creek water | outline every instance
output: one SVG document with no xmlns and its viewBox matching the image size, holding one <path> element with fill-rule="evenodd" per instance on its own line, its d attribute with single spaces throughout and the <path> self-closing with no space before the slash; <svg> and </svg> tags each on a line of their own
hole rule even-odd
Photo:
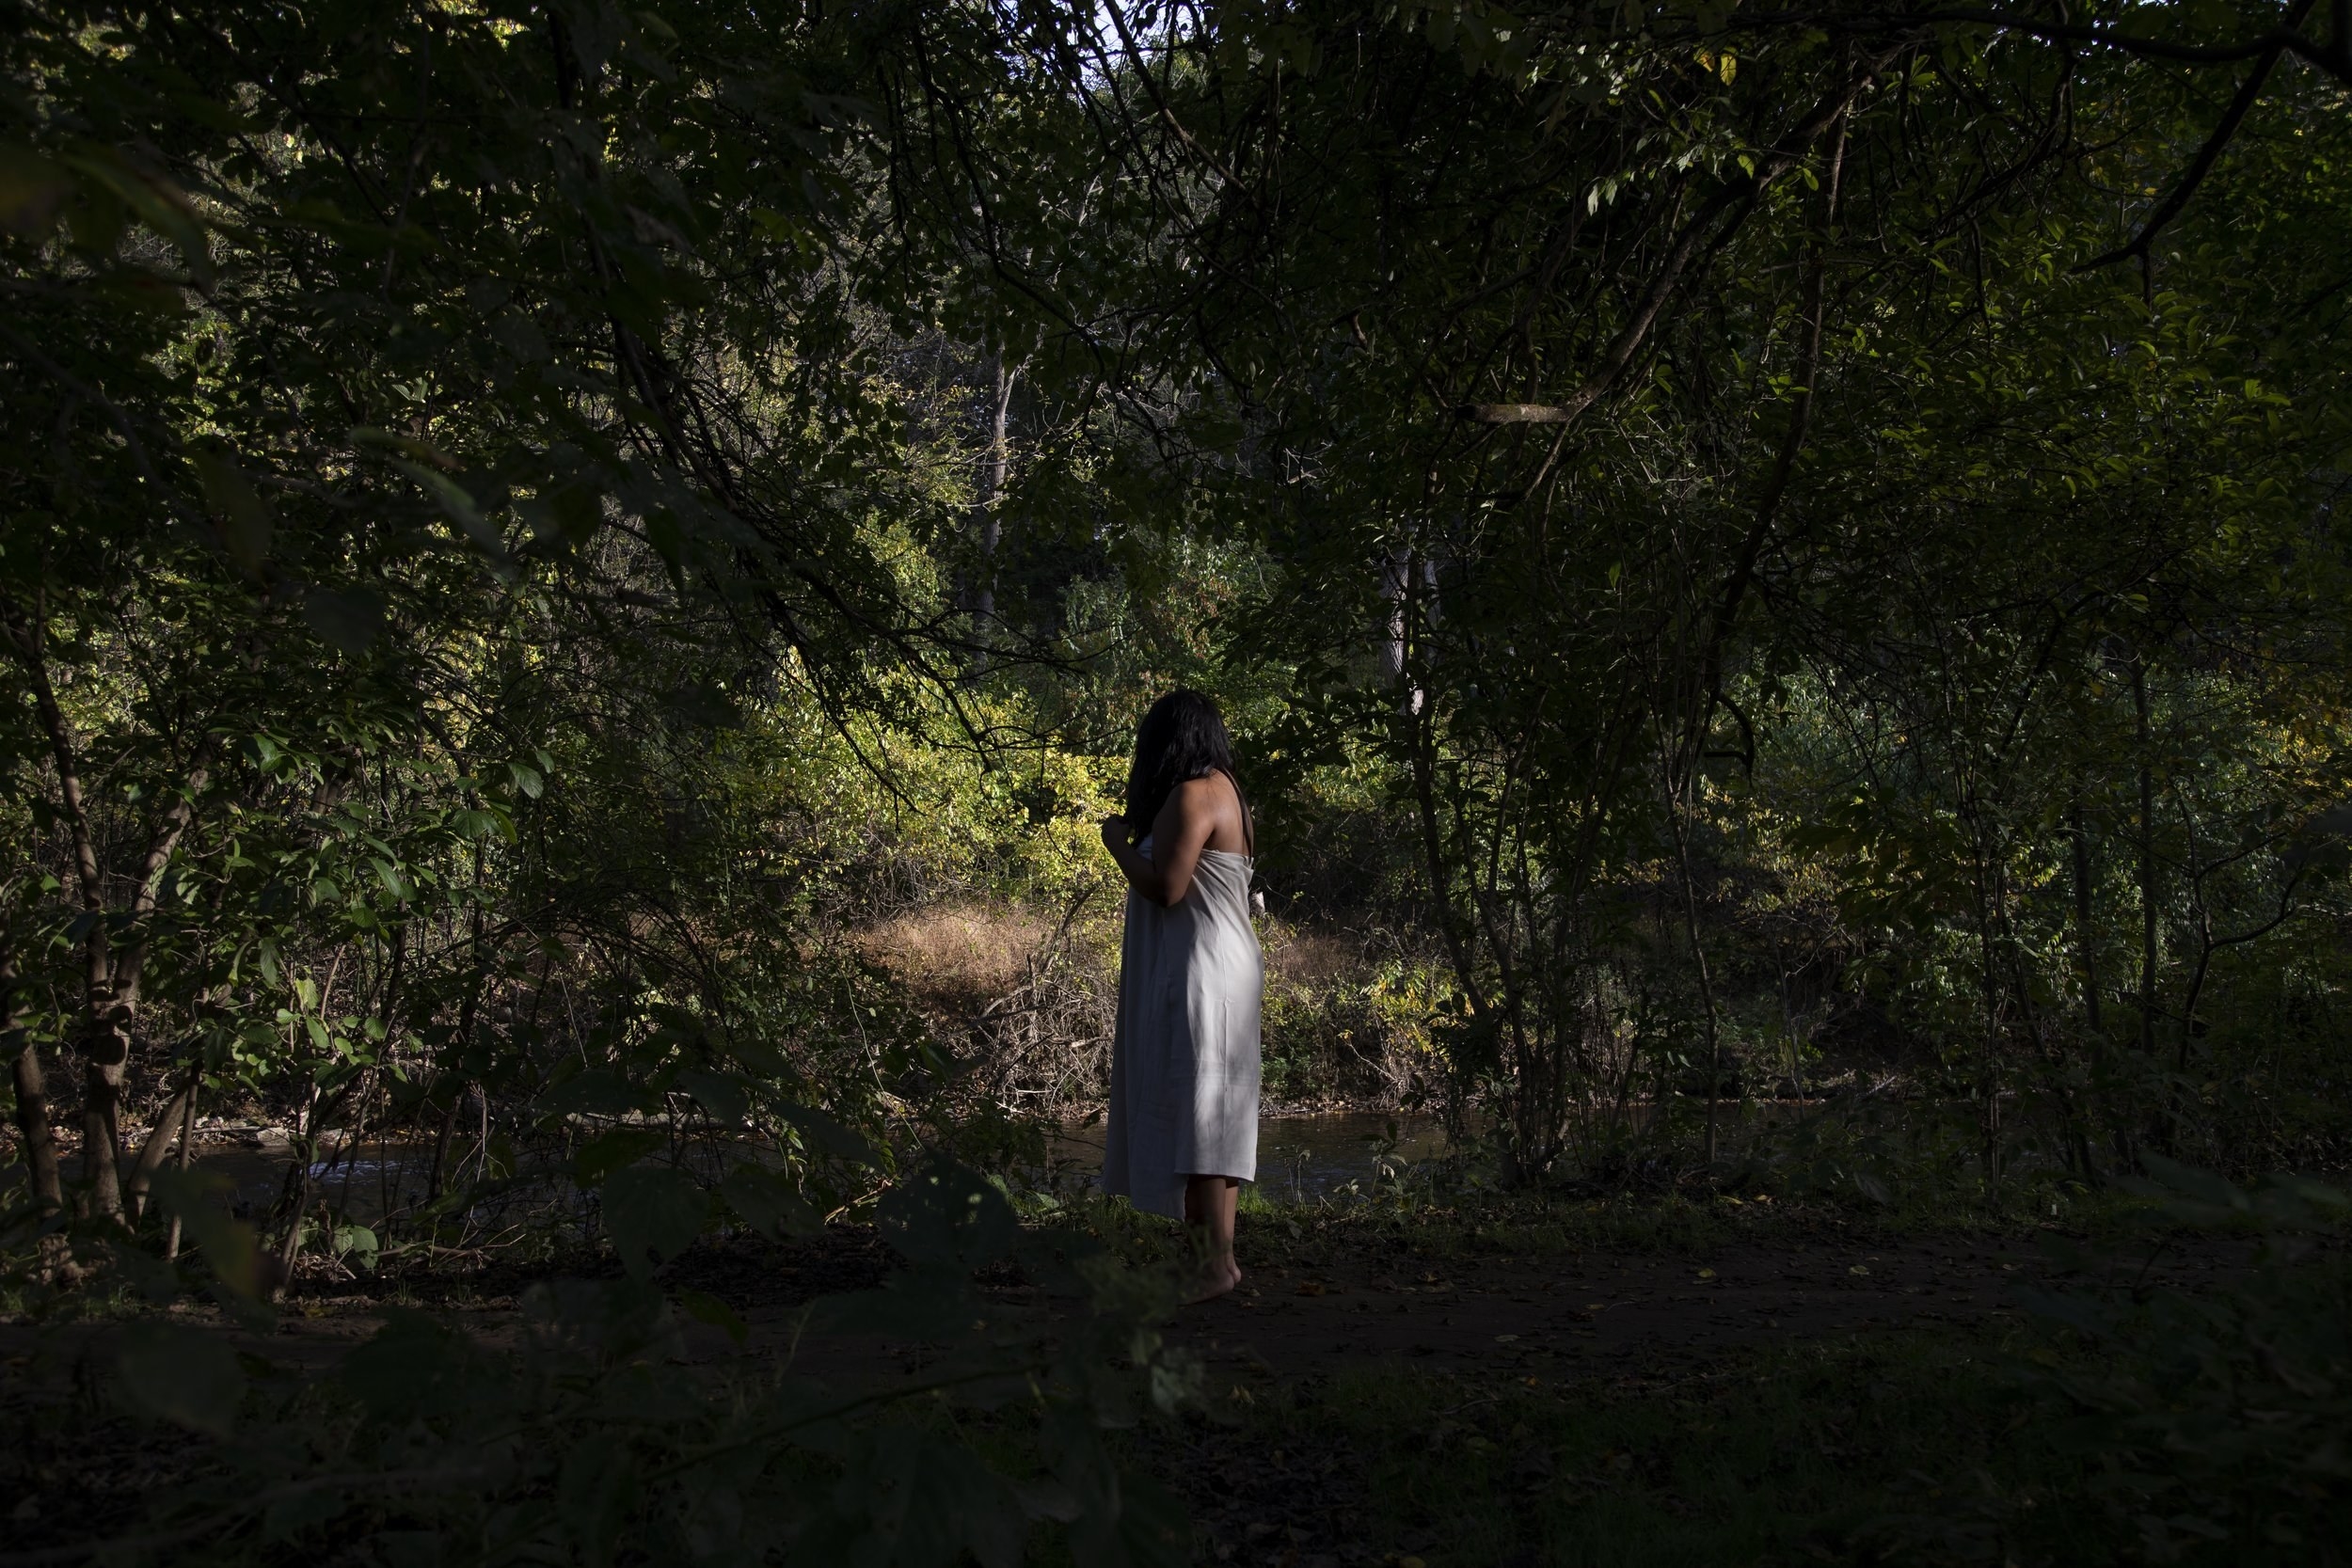
<svg viewBox="0 0 2352 1568">
<path fill-rule="evenodd" d="M 313 1197 L 352 1221 L 365 1224 L 381 1217 L 386 1211 L 421 1202 L 429 1181 L 434 1151 L 431 1143 L 380 1143 L 371 1140 L 340 1161 L 330 1157 L 312 1165 Z M 198 1171 L 227 1181 L 229 1206 L 242 1217 L 261 1214 L 277 1201 L 291 1166 L 291 1151 L 283 1146 L 205 1146 L 199 1142 L 194 1164 Z"/>
<path fill-rule="evenodd" d="M 1259 1125 L 1257 1186 L 1268 1200 L 1311 1202 L 1355 1187 L 1367 1191 L 1375 1183 L 1381 1160 L 1408 1164 L 1440 1155 L 1447 1148 L 1443 1131 L 1434 1118 L 1367 1112 L 1322 1112 L 1262 1117 Z M 1099 1120 L 1066 1123 L 1051 1145 L 1055 1161 L 1074 1173 L 1090 1174 L 1101 1167 L 1104 1129 Z"/>
<path fill-rule="evenodd" d="M 1325 1112 L 1264 1117 L 1260 1123 L 1258 1185 L 1264 1196 L 1276 1202 L 1309 1201 L 1375 1184 L 1382 1158 L 1404 1164 L 1430 1158 L 1445 1150 L 1443 1131 L 1433 1118 L 1359 1112 Z M 313 1197 L 352 1221 L 367 1225 L 392 1210 L 421 1202 L 429 1178 L 434 1151 L 430 1143 L 370 1142 L 339 1160 L 328 1158 L 312 1166 Z M 227 1181 L 230 1207 L 241 1214 L 259 1215 L 274 1204 L 288 1172 L 289 1155 L 284 1147 L 199 1146 L 197 1168 Z M 1049 1159 L 1064 1178 L 1092 1176 L 1102 1163 L 1104 1129 L 1098 1118 L 1065 1122 L 1049 1139 Z"/>
</svg>

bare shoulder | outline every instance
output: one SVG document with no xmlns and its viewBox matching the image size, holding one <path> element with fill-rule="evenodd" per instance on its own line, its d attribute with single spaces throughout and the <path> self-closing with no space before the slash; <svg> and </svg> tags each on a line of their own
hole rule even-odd
<svg viewBox="0 0 2352 1568">
<path fill-rule="evenodd" d="M 1249 852 L 1249 838 L 1236 784 L 1226 775 L 1218 771 L 1184 783 L 1176 794 L 1181 815 L 1187 821 L 1207 827 L 1204 848 L 1245 854 Z"/>
<path fill-rule="evenodd" d="M 1177 787 L 1183 808 L 1187 815 L 1220 817 L 1237 811 L 1237 800 L 1232 784 L 1223 773 L 1212 773 L 1184 782 Z"/>
</svg>

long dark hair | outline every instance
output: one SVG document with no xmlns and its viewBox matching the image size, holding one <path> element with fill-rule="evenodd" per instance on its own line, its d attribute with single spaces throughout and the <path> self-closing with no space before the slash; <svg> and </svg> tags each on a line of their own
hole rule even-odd
<svg viewBox="0 0 2352 1568">
<path fill-rule="evenodd" d="M 1246 832 L 1254 839 L 1254 826 L 1235 771 L 1230 737 L 1216 705 L 1205 693 L 1190 689 L 1177 689 L 1158 700 L 1140 721 L 1126 790 L 1124 816 L 1132 838 L 1138 840 L 1147 833 L 1170 795 L 1184 782 L 1219 772 L 1226 775 L 1241 800 Z"/>
</svg>

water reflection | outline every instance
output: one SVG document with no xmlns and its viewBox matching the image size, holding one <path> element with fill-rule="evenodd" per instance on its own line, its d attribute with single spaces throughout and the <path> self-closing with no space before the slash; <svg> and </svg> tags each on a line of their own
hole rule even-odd
<svg viewBox="0 0 2352 1568">
<path fill-rule="evenodd" d="M 371 1143 L 366 1153 L 321 1160 L 310 1167 L 311 1200 L 350 1220 L 368 1225 L 390 1212 L 421 1204 L 428 1186 L 434 1153 L 432 1144 Z M 293 1159 L 289 1148 L 266 1146 L 199 1147 L 195 1164 L 198 1170 L 228 1180 L 230 1208 L 239 1217 L 254 1217 L 268 1211 L 280 1198 Z"/>
<path fill-rule="evenodd" d="M 1404 1164 L 1435 1157 L 1445 1151 L 1444 1131 L 1434 1118 L 1362 1112 L 1338 1112 L 1268 1117 L 1260 1118 L 1257 1185 L 1270 1200 L 1311 1202 L 1349 1189 L 1370 1190 L 1376 1180 L 1381 1158 Z M 1058 1165 L 1089 1175 L 1099 1170 L 1103 1157 L 1103 1124 L 1099 1121 L 1065 1123 L 1051 1143 L 1051 1155 Z"/>
<path fill-rule="evenodd" d="M 1405 1164 L 1440 1155 L 1447 1144 L 1435 1118 L 1358 1112 L 1268 1116 L 1260 1121 L 1258 1187 L 1268 1200 L 1310 1202 L 1357 1187 L 1368 1191 L 1376 1181 L 1381 1158 Z M 389 1212 L 411 1209 L 423 1202 L 435 1155 L 431 1143 L 370 1143 L 361 1150 L 311 1166 L 312 1198 L 349 1221 L 371 1225 Z M 232 1210 L 246 1218 L 267 1212 L 278 1200 L 288 1174 L 292 1153 L 282 1147 L 212 1147 L 199 1150 L 198 1168 L 229 1179 Z M 1090 1179 L 1102 1164 L 1104 1130 L 1100 1117 L 1063 1124 L 1049 1140 L 1050 1160 L 1064 1174 Z M 452 1151 L 450 1182 L 462 1187 L 466 1178 L 466 1158 Z"/>
</svg>

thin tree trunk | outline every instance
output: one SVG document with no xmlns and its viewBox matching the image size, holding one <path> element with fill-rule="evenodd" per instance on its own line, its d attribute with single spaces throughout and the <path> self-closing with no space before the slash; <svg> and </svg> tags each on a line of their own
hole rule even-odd
<svg viewBox="0 0 2352 1568">
<path fill-rule="evenodd" d="M 1987 853 L 1988 830 L 1978 808 L 1974 782 L 1963 786 L 1963 812 L 1968 822 L 1974 857 L 1973 879 L 1978 903 L 1983 1025 L 1977 1089 L 1982 1103 L 1980 1154 L 1989 1188 L 1997 1195 L 2003 1175 L 2001 1164 L 2000 986 L 1996 954 L 2005 921 L 2005 894 L 1996 854 Z"/>
<path fill-rule="evenodd" d="M 282 1300 L 294 1278 L 294 1269 L 301 1248 L 302 1229 L 309 1210 L 313 1184 L 311 1172 L 317 1157 L 317 1130 L 326 1118 L 315 1084 L 308 1090 L 302 1121 L 294 1141 L 294 1162 L 289 1169 L 283 1192 L 289 1210 L 276 1257 L 276 1266 L 269 1292 L 272 1302 Z"/>
<path fill-rule="evenodd" d="M 482 903 L 478 896 L 470 901 L 469 945 L 469 978 L 457 1026 L 455 1044 L 460 1060 L 470 1052 L 485 978 Z M 444 1113 L 437 1138 L 425 1201 L 428 1207 L 441 1197 L 446 1178 L 446 1161 L 458 1107 L 467 1085 L 461 1080 Z M 477 891 L 484 878 L 484 851 L 478 840 L 473 848 L 472 879 Z"/>
<path fill-rule="evenodd" d="M 2137 721 L 2137 786 L 2139 810 L 2138 871 L 2142 924 L 2139 989 L 2139 1037 L 2141 1053 L 2153 1063 L 2155 1051 L 2155 1006 L 2159 946 L 2154 829 L 2154 789 L 2151 752 L 2152 734 L 2144 659 L 2135 649 L 2129 667 Z"/>
<path fill-rule="evenodd" d="M 2092 1101 L 2112 1144 L 2117 1166 L 2129 1169 L 2134 1164 L 2131 1133 L 2115 1101 L 2114 1066 L 2105 1023 L 2097 963 L 2094 915 L 2094 850 L 2079 801 L 2071 809 L 2071 828 L 2075 937 L 2085 1017 L 2089 1033 Z"/>
<path fill-rule="evenodd" d="M 2092 1037 L 2096 1065 L 2104 1065 L 2104 1027 L 2094 944 L 2092 850 L 2079 802 L 2072 808 L 2071 838 L 2077 958 L 2086 1021 Z"/>
<path fill-rule="evenodd" d="M 1699 927 L 1688 842 L 1680 808 L 1671 795 L 1668 800 L 1670 823 L 1683 884 L 1685 919 L 1702 999 L 1706 1029 L 1708 1065 L 1705 1131 L 1705 1160 L 1711 1170 L 1717 1159 L 1721 1056 L 1716 1006 L 1712 992 L 1710 972 Z"/>
<path fill-rule="evenodd" d="M 194 1135 L 197 1129 L 198 1110 L 198 1093 L 193 1084 L 185 1102 L 176 1161 L 177 1167 L 183 1175 L 191 1164 Z M 175 1261 L 181 1246 L 183 1227 L 181 1214 L 175 1209 L 168 1225 L 165 1253 L 166 1261 Z"/>
<path fill-rule="evenodd" d="M 0 955 L 0 1009 L 5 1012 L 5 1029 L 0 1035 L 11 1062 L 17 1127 L 25 1149 L 29 1195 L 44 1217 L 55 1216 L 63 1211 L 63 1195 L 54 1131 L 50 1118 L 43 1071 L 36 1043 L 24 1026 L 29 1010 L 20 991 L 18 964 L 12 944 Z"/>
<path fill-rule="evenodd" d="M 84 940 L 87 1020 L 84 1031 L 85 1087 L 83 1160 L 86 1192 L 80 1201 L 101 1215 L 118 1214 L 121 1206 L 118 1174 L 118 1108 L 128 1055 L 128 1036 L 119 1026 L 113 1006 L 112 957 L 107 938 L 103 876 L 86 806 L 77 749 L 57 700 L 46 660 L 45 608 L 38 601 L 30 613 L 12 601 L 0 600 L 0 618 L 31 686 L 35 711 L 57 777 L 58 815 L 68 827 L 87 933 Z"/>
<path fill-rule="evenodd" d="M 446 1106 L 437 1136 L 433 1161 L 429 1174 L 425 1203 L 428 1208 L 441 1196 L 445 1182 L 447 1155 L 453 1133 L 453 1127 L 458 1108 L 466 1095 L 466 1085 L 461 1081 Z"/>
<path fill-rule="evenodd" d="M 94 1023 L 84 1043 L 83 1175 L 87 1211 L 93 1216 L 120 1216 L 123 1211 L 120 1173 L 120 1103 L 127 1074 L 130 1038 L 107 1008 Z"/>
<path fill-rule="evenodd" d="M 1382 559 L 1379 575 L 1381 597 L 1386 615 L 1379 648 L 1379 673 L 1385 684 L 1393 685 L 1402 678 L 1406 663 L 1406 646 L 1411 551 L 1403 545 L 1392 546 Z"/>
<path fill-rule="evenodd" d="M 184 1118 L 185 1107 L 194 1100 L 200 1069 L 190 1068 L 182 1085 L 157 1117 L 130 1171 L 124 1190 L 130 1219 L 135 1226 L 142 1216 L 152 1178 L 173 1143 L 175 1132 Z"/>
<path fill-rule="evenodd" d="M 1835 242 L 1842 188 L 1842 169 L 1851 119 L 1842 110 L 1836 118 L 1822 201 L 1821 228 L 1811 251 L 1804 289 L 1804 332 L 1800 341 L 1796 386 L 1783 439 L 1756 502 L 1749 530 L 1728 577 L 1698 659 L 1699 702 L 1692 711 L 1692 727 L 1683 738 L 1679 773 L 1694 776 L 1701 766 L 1714 712 L 1724 698 L 1725 651 L 1743 601 L 1752 585 L 1762 550 L 1772 534 L 1806 437 L 1815 401 L 1825 320 L 1823 296 L 1829 246 Z"/>
<path fill-rule="evenodd" d="M 1778 971 L 1784 1024 L 1784 1036 L 1788 1043 L 1790 1084 L 1801 1113 L 1805 1098 L 1802 1066 L 1803 1041 L 1798 1037 L 1796 1017 L 1793 1009 L 1787 957 L 1777 937 L 1774 942 L 1775 967 Z"/>
<path fill-rule="evenodd" d="M 1001 350 L 991 356 L 991 411 L 990 440 L 982 465 L 975 512 L 981 558 L 980 576 L 973 596 L 974 610 L 982 623 L 993 618 L 995 610 L 993 585 L 997 553 L 1001 539 L 1001 514 L 998 505 L 1009 471 L 1009 410 L 1017 372 L 1007 372 Z"/>
<path fill-rule="evenodd" d="M 101 1216 L 122 1215 L 120 1115 L 147 945 L 143 937 L 118 953 L 111 945 L 102 870 L 86 806 L 79 754 L 56 694 L 46 660 L 45 610 L 38 601 L 30 613 L 12 600 L 0 597 L 0 624 L 29 680 L 36 714 L 56 771 L 59 815 L 69 828 L 83 911 L 87 920 L 85 953 L 83 1163 L 88 1212 Z M 218 741 L 207 732 L 191 756 L 184 787 L 156 825 L 136 877 L 127 913 L 134 925 L 154 911 L 161 874 L 193 818 L 195 800 L 204 787 Z"/>
</svg>

